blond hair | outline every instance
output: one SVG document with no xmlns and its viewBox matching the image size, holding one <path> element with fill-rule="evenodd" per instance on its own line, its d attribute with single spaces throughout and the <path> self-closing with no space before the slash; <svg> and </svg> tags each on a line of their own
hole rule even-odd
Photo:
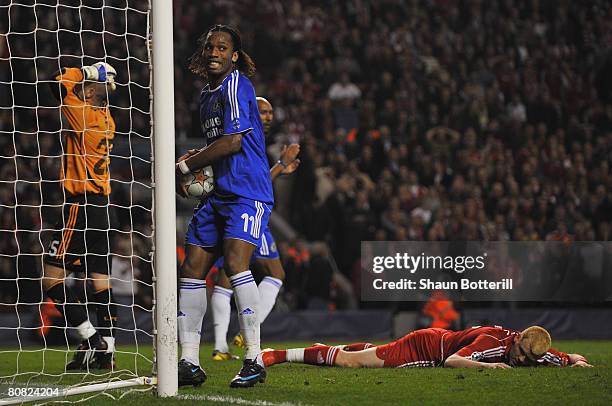
<svg viewBox="0 0 612 406">
<path fill-rule="evenodd" d="M 547 330 L 539 326 L 532 326 L 522 331 L 520 340 L 524 350 L 529 351 L 530 355 L 535 359 L 539 358 L 545 354 L 551 347 L 552 342 L 551 337 Z"/>
</svg>

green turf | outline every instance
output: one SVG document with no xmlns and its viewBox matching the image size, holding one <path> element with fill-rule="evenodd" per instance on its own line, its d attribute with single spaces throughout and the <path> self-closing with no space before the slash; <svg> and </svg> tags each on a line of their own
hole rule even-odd
<svg viewBox="0 0 612 406">
<path fill-rule="evenodd" d="M 203 346 L 201 353 L 202 364 L 210 377 L 200 389 L 180 389 L 180 395 L 195 398 L 179 400 L 160 399 L 149 393 L 129 394 L 116 404 L 137 405 L 218 404 L 231 401 L 235 404 L 267 406 L 293 405 L 385 405 L 408 404 L 593 404 L 612 405 L 612 384 L 610 367 L 612 363 L 612 341 L 557 341 L 556 346 L 561 350 L 583 354 L 596 366 L 592 369 L 574 368 L 517 368 L 509 370 L 401 369 L 353 370 L 292 364 L 283 364 L 268 369 L 268 382 L 250 389 L 230 389 L 227 384 L 240 367 L 240 361 L 215 362 L 210 360 L 211 346 Z M 150 368 L 151 348 L 141 348 L 142 356 L 120 354 L 118 361 L 120 367 L 133 370 L 137 367 L 143 376 Z M 19 360 L 20 371 L 40 371 L 43 365 L 43 354 L 39 352 L 21 353 Z M 47 351 L 44 355 L 44 372 L 51 374 L 60 374 L 65 357 L 63 353 Z M 66 385 L 82 381 L 84 377 L 75 375 L 61 378 L 25 376 L 20 377 L 19 381 L 40 384 L 48 382 Z M 0 352 L 0 376 L 5 376 L 16 370 L 14 354 Z M 87 405 L 108 405 L 108 397 L 99 396 L 87 401 Z M 311 343 L 274 343 L 275 348 L 292 348 Z M 5 392 L 7 385 L 23 387 L 23 383 L 5 383 L 1 392 Z M 115 397 L 123 392 L 113 391 Z"/>
</svg>

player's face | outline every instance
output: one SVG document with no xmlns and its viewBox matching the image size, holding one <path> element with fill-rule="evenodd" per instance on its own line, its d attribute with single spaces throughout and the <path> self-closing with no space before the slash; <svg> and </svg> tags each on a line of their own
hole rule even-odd
<svg viewBox="0 0 612 406">
<path fill-rule="evenodd" d="M 258 100 L 257 102 L 260 116 L 263 126 L 265 134 L 268 134 L 271 128 L 273 120 L 273 108 L 270 103 L 264 100 Z"/>
<path fill-rule="evenodd" d="M 509 365 L 514 367 L 527 366 L 531 366 L 536 365 L 536 361 L 530 357 L 531 352 L 525 347 L 525 343 L 520 340 L 515 341 L 509 352 Z"/>
<path fill-rule="evenodd" d="M 203 49 L 203 55 L 205 62 L 205 67 L 210 78 L 223 78 L 231 72 L 233 67 L 233 63 L 238 60 L 238 53 L 233 51 L 233 44 L 231 35 L 225 32 L 220 32 L 216 31 L 210 33 L 207 37 Z"/>
<path fill-rule="evenodd" d="M 105 84 L 99 83 L 88 83 L 84 88 L 83 93 L 85 100 L 86 100 L 93 105 L 97 106 L 104 107 L 108 105 L 108 97 L 111 91 L 109 87 L 108 92 Z"/>
</svg>

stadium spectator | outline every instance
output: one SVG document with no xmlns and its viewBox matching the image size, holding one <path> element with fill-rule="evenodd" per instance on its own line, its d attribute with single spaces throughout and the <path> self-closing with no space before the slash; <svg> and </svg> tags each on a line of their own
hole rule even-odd
<svg viewBox="0 0 612 406">
<path fill-rule="evenodd" d="M 266 94 L 276 109 L 277 124 L 271 129 L 279 144 L 302 143 L 302 165 L 293 180 L 291 201 L 282 200 L 288 207 L 275 208 L 308 240 L 326 240 L 342 272 L 351 277 L 359 248 L 343 227 L 359 228 L 371 239 L 419 238 L 442 240 L 471 236 L 488 240 L 543 240 L 553 237 L 609 241 L 612 235 L 612 109 L 606 61 L 612 37 L 609 28 L 610 2 L 599 0 L 588 2 L 416 2 L 391 0 L 367 3 L 332 3 L 297 0 L 288 3 L 274 0 L 260 7 L 238 7 L 232 2 L 205 2 L 197 7 L 185 0 L 173 2 L 175 17 L 175 76 L 177 133 L 183 139 L 200 137 L 197 95 L 204 84 L 184 69 L 201 27 L 225 20 L 240 28 L 247 48 L 260 65 L 254 81 L 258 93 Z M 16 178 L 12 148 L 13 140 L 22 156 L 36 118 L 30 109 L 16 108 L 14 128 L 8 110 L 0 110 L 0 130 L 10 135 L 0 163 L 0 173 Z M 58 33 L 63 61 L 77 62 L 71 55 L 101 56 L 100 36 L 83 37 L 83 51 L 75 35 L 66 30 Z M 35 86 L 19 84 L 0 92 L 0 105 L 35 106 Z M 35 64 L 13 59 L 12 71 L 5 60 L 0 62 L 0 81 L 9 82 L 11 70 L 16 81 L 35 83 Z M 133 122 L 130 129 L 118 128 L 118 133 L 148 135 L 148 116 L 117 108 L 117 123 Z M 332 86 L 344 76 L 359 92 L 346 110 L 328 97 Z M 119 86 L 116 102 L 119 107 L 148 106 L 147 91 Z M 28 32 L 33 18 L 28 7 L 11 7 L 11 29 Z M 37 33 L 38 54 L 56 57 L 58 39 L 53 31 Z M 59 200 L 48 181 L 41 188 L 21 189 L 20 200 L 43 195 L 45 203 Z M 367 175 L 375 187 L 367 190 L 368 219 L 350 215 L 366 205 L 357 179 Z M 38 130 L 58 128 L 52 109 L 38 109 Z M 148 88 L 148 68 L 131 62 L 129 79 Z M 121 37 L 105 36 L 105 49 L 117 58 L 125 47 Z M 62 27 L 77 30 L 75 10 L 60 7 Z M 51 141 L 40 142 L 40 154 L 51 162 L 60 147 Z M 7 36 L 14 56 L 34 57 L 18 53 L 25 36 Z M 122 33 L 122 19 L 107 19 L 105 30 Z M 36 159 L 19 158 L 35 177 L 39 174 Z M 101 19 L 88 18 L 84 26 L 102 31 Z M 57 29 L 52 18 L 38 20 L 39 28 Z M 129 47 L 142 60 L 146 60 L 146 47 Z M 415 177 L 419 188 L 401 186 Z M 117 66 L 120 77 L 127 77 L 127 66 Z M 39 69 L 56 62 L 41 58 Z M 39 91 L 43 105 L 50 97 Z M 54 136 L 38 131 L 39 139 Z M 132 121 L 121 118 L 131 113 Z M 398 220 L 390 225 L 389 216 Z"/>
</svg>

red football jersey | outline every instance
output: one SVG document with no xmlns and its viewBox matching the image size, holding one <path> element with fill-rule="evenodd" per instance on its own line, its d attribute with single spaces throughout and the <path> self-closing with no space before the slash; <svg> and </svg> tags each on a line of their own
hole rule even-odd
<svg viewBox="0 0 612 406">
<path fill-rule="evenodd" d="M 520 332 L 496 326 L 497 327 L 475 327 L 455 332 L 437 328 L 431 328 L 413 331 L 400 339 L 391 343 L 377 347 L 377 356 L 385 362 L 384 367 L 427 367 L 442 366 L 446 358 L 454 354 L 481 362 L 508 362 L 508 356 L 515 338 Z M 538 360 L 538 364 L 564 366 L 568 364 L 569 358 L 567 354 L 551 348 L 543 357 Z"/>
<path fill-rule="evenodd" d="M 443 346 L 445 354 L 444 359 L 455 353 L 460 356 L 470 358 L 471 360 L 483 362 L 503 362 L 508 363 L 508 358 L 510 350 L 514 342 L 514 338 L 520 334 L 520 332 L 498 326 L 492 327 L 478 327 L 480 326 L 456 332 L 450 332 L 443 336 Z M 544 356 L 537 360 L 538 364 L 543 365 L 549 365 L 564 366 L 568 364 L 569 358 L 567 354 L 551 348 Z"/>
</svg>

